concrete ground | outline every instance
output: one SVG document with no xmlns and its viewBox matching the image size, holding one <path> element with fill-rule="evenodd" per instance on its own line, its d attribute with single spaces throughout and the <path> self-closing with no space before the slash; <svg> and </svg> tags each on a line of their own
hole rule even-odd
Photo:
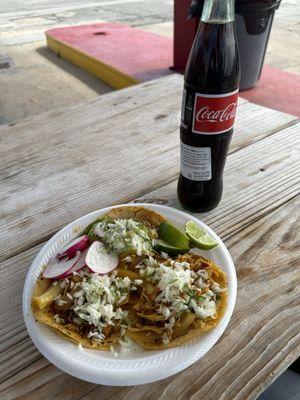
<svg viewBox="0 0 300 400">
<path fill-rule="evenodd" d="M 64 1 L 54 0 L 0 0 L 0 57 L 9 57 L 13 66 L 7 69 L 0 69 L 0 124 L 15 123 L 26 117 L 56 108 L 65 107 L 113 90 L 96 78 L 54 55 L 45 45 L 44 31 L 50 28 L 87 23 L 110 21 L 126 23 L 132 26 L 137 26 L 152 32 L 171 37 L 173 30 L 173 0 L 91 0 L 84 2 L 80 0 L 68 0 Z M 266 58 L 266 63 L 270 65 L 287 71 L 300 73 L 300 0 L 282 0 L 282 4 L 276 13 Z"/>
</svg>

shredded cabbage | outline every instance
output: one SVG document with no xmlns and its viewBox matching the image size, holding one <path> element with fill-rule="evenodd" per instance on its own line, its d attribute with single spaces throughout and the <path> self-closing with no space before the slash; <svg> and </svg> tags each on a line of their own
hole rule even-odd
<svg viewBox="0 0 300 400">
<path fill-rule="evenodd" d="M 159 314 L 163 315 L 166 321 L 165 327 L 169 329 L 174 326 L 174 319 L 181 315 L 185 311 L 191 311 L 195 313 L 198 318 L 216 318 L 216 294 L 227 289 L 221 289 L 217 283 L 211 280 L 205 270 L 201 270 L 196 273 L 190 269 L 190 264 L 187 262 L 177 262 L 170 259 L 161 263 L 151 256 L 144 260 L 139 269 L 139 273 L 160 289 L 155 299 L 158 306 L 157 311 Z"/>
<path fill-rule="evenodd" d="M 102 240 L 105 244 L 109 246 L 111 250 L 120 253 L 128 250 L 136 252 L 137 255 L 150 254 L 152 250 L 152 241 L 149 235 L 149 230 L 143 223 L 129 219 L 117 219 L 112 221 L 108 219 L 104 219 L 97 223 L 92 232 Z"/>
<path fill-rule="evenodd" d="M 81 322 L 86 322 L 94 328 L 88 333 L 88 337 L 101 341 L 106 338 L 102 331 L 104 327 L 117 324 L 126 324 L 127 311 L 123 310 L 118 306 L 120 301 L 124 300 L 129 292 L 137 290 L 136 286 L 141 284 L 142 281 L 138 280 L 133 281 L 127 277 L 122 278 L 118 277 L 113 278 L 106 275 L 98 275 L 94 274 L 89 277 L 84 277 L 83 281 L 76 284 L 77 291 L 73 294 L 74 302 L 72 308 L 76 316 L 79 317 Z"/>
</svg>

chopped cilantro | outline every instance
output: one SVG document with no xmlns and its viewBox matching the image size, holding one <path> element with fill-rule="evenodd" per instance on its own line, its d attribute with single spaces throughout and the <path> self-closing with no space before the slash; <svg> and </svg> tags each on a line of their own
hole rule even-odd
<svg viewBox="0 0 300 400">
<path fill-rule="evenodd" d="M 189 297 L 193 298 L 197 295 L 196 294 L 195 290 L 191 289 L 188 285 L 184 285 L 183 290 Z"/>
</svg>

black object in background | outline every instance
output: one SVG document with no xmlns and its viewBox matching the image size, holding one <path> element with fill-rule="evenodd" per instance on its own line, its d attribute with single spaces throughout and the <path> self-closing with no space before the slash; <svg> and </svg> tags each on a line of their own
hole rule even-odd
<svg viewBox="0 0 300 400">
<path fill-rule="evenodd" d="M 300 374 L 300 357 L 288 368 L 290 369 L 299 374 Z M 300 397 L 300 392 L 299 394 L 299 399 Z"/>
<path fill-rule="evenodd" d="M 236 0 L 235 5 L 235 23 L 239 49 L 240 58 L 241 74 L 240 90 L 244 90 L 252 88 L 260 78 L 272 25 L 275 11 L 279 7 L 281 0 Z M 203 4 L 204 0 L 192 0 L 188 17 L 189 19 L 201 16 Z"/>
</svg>

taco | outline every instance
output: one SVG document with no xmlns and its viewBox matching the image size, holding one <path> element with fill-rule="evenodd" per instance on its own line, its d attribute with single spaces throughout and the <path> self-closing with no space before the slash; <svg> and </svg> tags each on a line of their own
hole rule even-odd
<svg viewBox="0 0 300 400">
<path fill-rule="evenodd" d="M 84 347 L 105 350 L 113 349 L 118 345 L 127 345 L 130 340 L 147 350 L 155 350 L 178 346 L 208 330 L 217 325 L 226 308 L 227 300 L 227 281 L 225 273 L 211 261 L 192 253 L 173 256 L 156 251 L 153 246 L 153 242 L 158 236 L 158 228 L 165 218 L 155 211 L 139 206 L 126 206 L 113 209 L 90 225 L 84 233 L 90 235 L 88 253 L 94 241 L 102 242 L 106 252 L 105 257 L 111 254 L 118 259 L 116 268 L 105 274 L 94 273 L 87 266 L 78 271 L 74 271 L 56 280 L 45 279 L 43 275 L 37 280 L 32 299 L 32 309 L 36 319 L 67 339 Z M 96 260 L 102 255 L 97 254 Z"/>
</svg>

